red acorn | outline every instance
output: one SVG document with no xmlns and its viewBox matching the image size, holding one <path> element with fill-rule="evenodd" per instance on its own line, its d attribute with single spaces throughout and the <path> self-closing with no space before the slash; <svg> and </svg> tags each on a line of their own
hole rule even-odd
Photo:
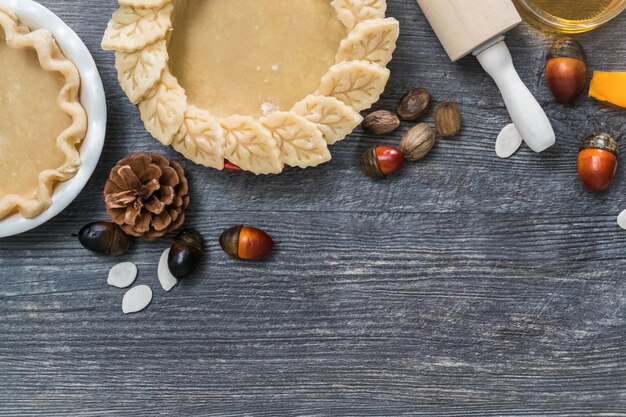
<svg viewBox="0 0 626 417">
<path fill-rule="evenodd" d="M 384 178 L 398 171 L 404 164 L 405 158 L 401 150 L 395 147 L 389 146 L 379 146 L 369 149 L 363 153 L 360 162 L 361 170 L 367 175 L 373 178 L 380 179 Z"/>
</svg>

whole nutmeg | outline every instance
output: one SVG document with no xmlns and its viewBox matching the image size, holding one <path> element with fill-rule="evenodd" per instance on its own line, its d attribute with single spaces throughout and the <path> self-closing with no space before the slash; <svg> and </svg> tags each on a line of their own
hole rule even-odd
<svg viewBox="0 0 626 417">
<path fill-rule="evenodd" d="M 585 87 L 587 78 L 587 73 L 586 54 L 581 44 L 577 41 L 569 37 L 565 37 L 556 40 L 553 44 L 548 55 L 548 61 L 546 67 L 546 78 L 550 89 L 553 95 L 559 103 L 566 104 L 573 104 L 582 93 Z"/>
<path fill-rule="evenodd" d="M 366 150 L 361 157 L 360 164 L 362 171 L 367 175 L 373 178 L 378 179 L 385 178 L 399 170 L 404 164 L 405 158 L 401 150 L 395 147 L 389 146 L 379 146 Z"/>
<path fill-rule="evenodd" d="M 415 121 L 427 113 L 431 105 L 431 94 L 427 89 L 423 88 L 410 89 L 404 96 L 403 96 L 398 105 L 397 112 L 401 119 L 407 121 Z"/>
<path fill-rule="evenodd" d="M 366 132 L 377 135 L 389 134 L 395 131 L 400 126 L 400 121 L 397 115 L 387 110 L 378 110 L 367 115 L 364 120 L 362 126 Z"/>
<path fill-rule="evenodd" d="M 607 189 L 610 185 L 616 173 L 618 162 L 618 145 L 616 140 L 608 133 L 598 133 L 586 138 L 583 143 L 579 152 L 578 159 L 578 170 L 579 176 L 584 185 L 591 191 L 595 193 L 599 193 Z"/>
<path fill-rule="evenodd" d="M 436 141 L 436 131 L 426 123 L 420 123 L 408 131 L 401 140 L 400 145 L 400 149 L 404 155 L 405 159 L 412 161 L 417 161 L 425 157 L 432 149 Z"/>
<path fill-rule="evenodd" d="M 435 123 L 437 132 L 441 137 L 446 138 L 454 137 L 460 132 L 462 125 L 462 118 L 460 108 L 458 104 L 449 102 L 445 102 L 437 105 L 435 112 Z"/>
</svg>

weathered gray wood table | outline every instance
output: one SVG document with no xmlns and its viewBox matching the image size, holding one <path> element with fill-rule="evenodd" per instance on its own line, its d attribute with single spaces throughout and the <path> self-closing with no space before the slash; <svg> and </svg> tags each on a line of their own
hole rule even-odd
<svg viewBox="0 0 626 417">
<path fill-rule="evenodd" d="M 153 305 L 140 314 L 125 317 L 120 310 L 123 291 L 106 286 L 107 270 L 119 260 L 90 255 L 70 236 L 87 222 L 105 218 L 101 191 L 109 169 L 131 150 L 159 151 L 178 157 L 149 137 L 117 83 L 112 54 L 101 52 L 98 43 L 116 4 L 114 0 L 48 0 L 42 2 L 68 22 L 87 43 L 99 65 L 107 91 L 110 121 L 104 155 L 92 180 L 73 206 L 41 229 L 0 242 L 0 416 L 279 416 L 626 415 L 626 233 L 615 225 L 616 216 L 626 206 L 624 170 L 608 193 L 595 197 L 584 190 L 576 177 L 576 151 L 583 137 L 599 128 L 626 138 L 626 113 L 607 109 L 584 97 L 575 108 L 554 104 L 543 78 L 544 54 L 553 37 L 525 25 L 511 32 L 509 43 L 522 76 L 546 108 L 558 134 L 558 145 L 539 156 L 525 148 L 509 161 L 496 159 L 493 140 L 509 118 L 492 82 L 473 58 L 451 65 L 413 0 L 389 0 L 389 14 L 401 20 L 402 32 L 388 89 L 377 108 L 391 108 L 408 87 L 427 86 L 438 99 L 462 102 L 466 125 L 460 138 L 441 142 L 424 162 L 408 166 L 401 175 L 384 182 L 373 182 L 360 173 L 356 162 L 363 149 L 381 142 L 396 143 L 400 136 L 380 139 L 360 133 L 333 148 L 333 162 L 306 172 L 295 170 L 270 178 L 210 171 L 185 163 L 192 182 L 192 203 L 188 225 L 199 228 L 210 241 L 210 252 L 199 277 L 165 294 L 156 281 L 156 264 L 169 239 L 142 245 L 125 259 L 139 265 L 139 282 L 155 289 Z M 216 239 L 225 227 L 243 222 L 263 226 L 283 243 L 269 262 L 253 264 L 230 260 L 219 249 Z M 602 29 L 579 37 L 588 49 L 591 68 L 626 70 L 625 15 Z"/>
</svg>

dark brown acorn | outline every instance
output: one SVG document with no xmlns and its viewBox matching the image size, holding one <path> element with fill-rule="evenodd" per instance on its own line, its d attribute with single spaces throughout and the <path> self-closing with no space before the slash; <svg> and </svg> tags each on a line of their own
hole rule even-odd
<svg viewBox="0 0 626 417">
<path fill-rule="evenodd" d="M 395 147 L 389 146 L 376 146 L 378 147 L 371 148 L 364 152 L 360 160 L 360 165 L 363 172 L 372 178 L 379 179 L 385 178 L 399 170 L 404 164 L 405 158 L 401 150 Z"/>
<path fill-rule="evenodd" d="M 173 276 L 179 279 L 185 278 L 192 274 L 201 261 L 204 251 L 204 242 L 202 237 L 198 231 L 191 229 L 185 229 L 178 233 L 174 240 L 168 256 L 168 267 Z"/>
<path fill-rule="evenodd" d="M 124 233 L 122 229 L 115 223 L 99 221 L 87 225 L 82 228 L 78 234 L 79 241 L 83 247 L 93 252 L 101 254 L 117 256 L 127 252 L 134 246 L 134 239 L 128 235 Z"/>
<path fill-rule="evenodd" d="M 595 193 L 599 193 L 606 190 L 610 185 L 616 173 L 618 162 L 618 146 L 617 142 L 612 136 L 607 133 L 598 133 L 585 139 L 581 147 L 578 157 L 578 170 L 579 176 L 584 185 L 591 191 Z"/>
<path fill-rule="evenodd" d="M 226 253 L 236 258 L 244 260 L 259 260 L 267 256 L 273 250 L 274 242 L 270 236 L 264 231 L 255 227 L 241 225 L 226 229 L 222 234 L 219 241 L 222 248 Z"/>
<path fill-rule="evenodd" d="M 549 87 L 557 101 L 563 104 L 573 104 L 583 91 L 587 80 L 587 63 L 586 54 L 581 44 L 577 41 L 569 37 L 565 37 L 556 40 L 551 47 L 546 68 L 546 76 Z"/>
</svg>

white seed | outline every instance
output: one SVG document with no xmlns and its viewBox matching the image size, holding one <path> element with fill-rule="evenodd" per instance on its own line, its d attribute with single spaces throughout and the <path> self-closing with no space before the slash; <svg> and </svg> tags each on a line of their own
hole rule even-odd
<svg viewBox="0 0 626 417">
<path fill-rule="evenodd" d="M 626 230 L 626 209 L 619 214 L 619 215 L 617 219 L 617 224 L 618 222 L 619 227 Z"/>
<path fill-rule="evenodd" d="M 123 298 L 122 307 L 124 314 L 134 313 L 138 312 L 146 308 L 150 303 L 152 299 L 152 291 L 149 286 L 143 285 L 139 285 L 134 287 L 127 291 Z"/>
<path fill-rule="evenodd" d="M 520 147 L 523 141 L 522 137 L 517 129 L 514 124 L 509 124 L 503 128 L 498 137 L 496 141 L 495 149 L 498 157 L 503 158 L 508 158 L 514 154 Z"/>
<path fill-rule="evenodd" d="M 126 288 L 130 286 L 135 280 L 138 272 L 137 267 L 134 263 L 130 262 L 126 262 L 115 265 L 109 272 L 107 282 L 110 285 L 119 288 Z"/>
<path fill-rule="evenodd" d="M 173 276 L 169 269 L 168 264 L 168 258 L 170 251 L 170 247 L 162 253 L 159 263 L 158 268 L 158 275 L 159 281 L 162 287 L 165 291 L 169 291 L 173 288 L 178 284 L 178 280 Z"/>
</svg>

